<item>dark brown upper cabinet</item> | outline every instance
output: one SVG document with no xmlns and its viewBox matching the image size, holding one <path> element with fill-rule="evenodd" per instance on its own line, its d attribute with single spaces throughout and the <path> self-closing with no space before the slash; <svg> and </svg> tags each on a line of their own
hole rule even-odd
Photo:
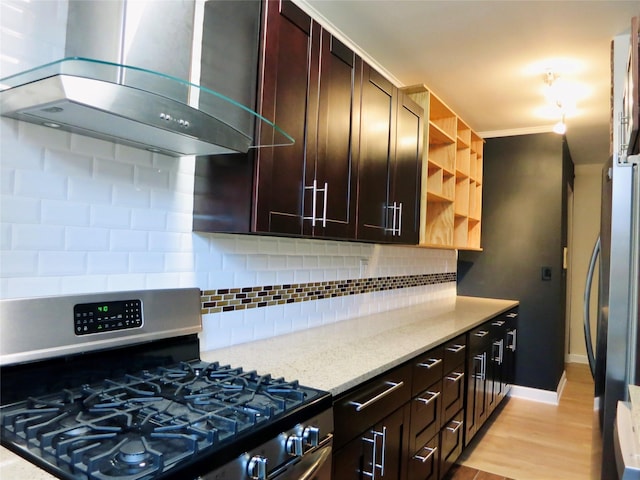
<svg viewBox="0 0 640 480">
<path fill-rule="evenodd" d="M 325 30 L 291 2 L 278 0 L 265 3 L 265 23 L 261 73 L 260 112 L 295 138 L 295 145 L 259 149 L 258 154 L 256 201 L 253 227 L 256 232 L 336 238 L 353 238 L 355 234 L 355 179 L 352 153 L 357 139 L 359 88 L 359 72 L 361 62 L 352 51 Z"/>
<path fill-rule="evenodd" d="M 416 104 L 379 73 L 368 65 L 364 65 L 363 70 L 358 186 L 358 223 L 357 238 L 362 240 L 409 244 L 417 244 L 419 239 L 419 200 L 422 144 L 423 109 Z"/>
</svg>

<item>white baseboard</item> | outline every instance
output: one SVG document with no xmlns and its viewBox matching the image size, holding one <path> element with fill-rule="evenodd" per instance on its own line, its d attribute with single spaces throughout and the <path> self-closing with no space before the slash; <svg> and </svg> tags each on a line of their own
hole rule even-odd
<svg viewBox="0 0 640 480">
<path fill-rule="evenodd" d="M 566 372 L 564 372 L 560 380 L 556 391 L 552 391 L 521 386 L 513 385 L 509 393 L 509 397 L 519 398 L 527 400 L 556 405 L 558 404 L 567 381 L 566 376 Z"/>
<path fill-rule="evenodd" d="M 565 357 L 565 362 L 568 363 L 588 364 L 588 358 L 586 355 L 576 354 L 567 354 Z"/>
</svg>

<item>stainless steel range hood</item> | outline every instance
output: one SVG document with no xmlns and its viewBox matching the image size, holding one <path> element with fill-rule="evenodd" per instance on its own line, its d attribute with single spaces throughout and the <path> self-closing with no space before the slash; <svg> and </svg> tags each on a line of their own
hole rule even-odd
<svg viewBox="0 0 640 480">
<path fill-rule="evenodd" d="M 71 56 L 0 80 L 0 115 L 175 156 L 246 152 L 255 145 L 253 131 L 258 121 L 262 130 L 272 131 L 273 144 L 291 144 L 294 140 L 272 123 L 245 106 L 212 90 L 187 81 L 199 59 L 192 57 L 193 46 L 206 27 L 203 18 L 198 19 L 196 4 L 203 0 L 174 2 L 94 0 L 90 2 L 70 0 L 66 37 L 66 53 Z"/>
</svg>

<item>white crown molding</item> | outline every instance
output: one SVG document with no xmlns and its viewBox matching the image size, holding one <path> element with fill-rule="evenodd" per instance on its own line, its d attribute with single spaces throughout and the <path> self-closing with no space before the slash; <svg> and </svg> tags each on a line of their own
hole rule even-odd
<svg viewBox="0 0 640 480">
<path fill-rule="evenodd" d="M 351 49 L 367 63 L 373 67 L 391 82 L 398 87 L 404 87 L 404 84 L 390 72 L 367 53 L 329 20 L 312 6 L 308 4 L 306 0 L 292 0 L 294 3 L 314 19 L 318 21 L 323 27 L 347 46 Z"/>
<path fill-rule="evenodd" d="M 510 136 L 525 135 L 543 133 L 553 133 L 553 125 L 546 125 L 542 126 L 530 127 L 511 129 L 499 130 L 479 132 L 478 134 L 484 139 L 489 138 L 506 137 Z"/>
</svg>

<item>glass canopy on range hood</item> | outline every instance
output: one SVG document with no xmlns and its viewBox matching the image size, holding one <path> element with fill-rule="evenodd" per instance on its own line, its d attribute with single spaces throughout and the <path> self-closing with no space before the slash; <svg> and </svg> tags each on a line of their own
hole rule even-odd
<svg viewBox="0 0 640 480">
<path fill-rule="evenodd" d="M 0 115 L 64 130 L 173 156 L 192 155 L 212 155 L 225 153 L 246 152 L 251 148 L 294 144 L 294 139 L 270 121 L 248 108 L 217 92 L 182 79 L 138 67 L 79 57 L 69 57 L 0 80 Z M 258 137 L 264 141 L 259 145 L 253 140 Z M 260 131 L 260 135 L 254 134 L 254 128 Z"/>
</svg>

